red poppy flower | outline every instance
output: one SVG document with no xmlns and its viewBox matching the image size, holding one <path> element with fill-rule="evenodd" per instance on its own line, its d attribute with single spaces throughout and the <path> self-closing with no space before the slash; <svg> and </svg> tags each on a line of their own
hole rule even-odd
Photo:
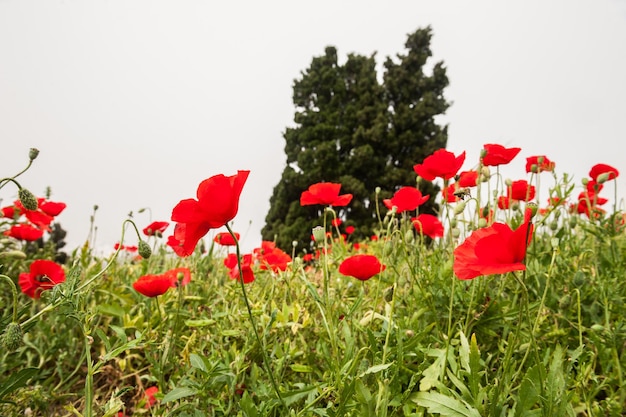
<svg viewBox="0 0 626 417">
<path fill-rule="evenodd" d="M 344 275 L 353 277 L 362 281 L 368 280 L 375 275 L 385 270 L 386 266 L 380 263 L 377 257 L 373 255 L 363 254 L 358 254 L 347 258 L 339 265 L 339 272 Z"/>
<path fill-rule="evenodd" d="M 384 199 L 383 202 L 386 207 L 391 210 L 394 206 L 397 207 L 397 213 L 416 210 L 419 206 L 424 204 L 429 199 L 430 195 L 423 196 L 421 192 L 415 187 L 403 187 L 394 193 L 394 196 L 390 199 Z"/>
<path fill-rule="evenodd" d="M 4 217 L 8 218 L 15 219 L 21 215 L 21 212 L 17 207 L 13 206 L 7 206 L 0 209 L 0 214 Z"/>
<path fill-rule="evenodd" d="M 524 262 L 527 247 L 534 227 L 530 221 L 530 217 L 527 213 L 526 220 L 520 227 L 513 231 L 507 224 L 495 223 L 491 226 L 474 231 L 463 243 L 454 250 L 454 260 L 453 269 L 458 279 L 467 280 L 483 275 L 499 274 L 526 269 Z"/>
<path fill-rule="evenodd" d="M 32 298 L 36 299 L 40 298 L 41 292 L 51 288 L 60 283 L 65 282 L 65 273 L 61 265 L 49 260 L 34 260 L 30 266 L 30 272 L 19 274 L 18 283 L 23 293 Z"/>
<path fill-rule="evenodd" d="M 214 237 L 213 241 L 223 246 L 236 246 L 236 242 L 232 235 L 228 232 L 220 232 Z M 240 233 L 234 232 L 235 236 L 237 240 L 238 242 L 240 238 Z"/>
<path fill-rule="evenodd" d="M 421 177 L 428 181 L 432 181 L 437 177 L 447 180 L 455 176 L 465 160 L 465 151 L 457 157 L 451 152 L 444 149 L 439 149 L 429 156 L 425 158 L 422 164 L 418 164 L 414 166 L 414 171 Z"/>
<path fill-rule="evenodd" d="M 303 262 L 312 262 L 314 258 L 313 259 L 313 254 L 309 253 L 305 254 L 302 257 Z"/>
<path fill-rule="evenodd" d="M 260 263 L 260 269 L 265 270 L 270 269 L 276 273 L 278 270 L 285 271 L 288 265 L 292 260 L 290 255 L 275 246 L 275 243 L 270 241 L 263 241 L 261 247 L 257 248 L 253 251 Z"/>
<path fill-rule="evenodd" d="M 240 171 L 235 175 L 227 177 L 221 174 L 209 178 L 201 182 L 197 190 L 197 199 L 188 199 L 180 201 L 173 209 L 171 220 L 186 225 L 178 230 L 178 234 L 175 228 L 175 242 L 171 242 L 181 247 L 174 251 L 181 256 L 188 256 L 192 254 L 199 240 L 211 229 L 222 227 L 236 216 L 238 210 L 239 198 L 250 171 Z"/>
<path fill-rule="evenodd" d="M 178 267 L 180 268 L 175 268 L 167 271 L 163 274 L 171 280 L 171 287 L 175 288 L 175 287 L 187 285 L 191 280 L 191 273 L 189 268 L 183 267 Z"/>
<path fill-rule="evenodd" d="M 595 164 L 591 169 L 589 175 L 593 180 L 597 182 L 600 175 L 607 173 L 608 175 L 608 180 L 614 179 L 619 175 L 619 171 L 615 168 L 609 165 L 605 164 Z"/>
<path fill-rule="evenodd" d="M 528 157 L 525 168 L 527 173 L 538 173 L 546 171 L 550 172 L 554 170 L 555 166 L 555 163 L 551 161 L 544 155 L 534 156 Z"/>
<path fill-rule="evenodd" d="M 459 174 L 459 178 L 457 182 L 458 186 L 459 187 L 463 188 L 476 186 L 478 181 L 478 172 L 474 170 L 464 171 Z"/>
<path fill-rule="evenodd" d="M 138 247 L 133 245 L 120 245 L 120 243 L 118 241 L 114 246 L 114 250 L 118 251 L 117 250 L 119 249 L 124 250 L 128 252 L 136 252 L 138 249 Z"/>
<path fill-rule="evenodd" d="M 347 235 L 351 235 L 355 231 L 355 227 L 351 225 L 347 226 L 346 225 L 345 232 Z"/>
<path fill-rule="evenodd" d="M 604 213 L 604 209 L 598 207 L 607 203 L 608 199 L 599 196 L 592 191 L 584 191 L 579 194 L 576 209 L 579 214 L 586 214 L 590 218 L 597 218 L 600 214 Z"/>
<path fill-rule="evenodd" d="M 456 194 L 457 188 L 457 184 L 455 183 L 456 184 L 451 184 L 445 187 L 443 187 L 442 192 L 442 196 L 445 202 L 448 203 L 453 203 L 457 202 L 461 200 Z"/>
<path fill-rule="evenodd" d="M 148 387 L 145 391 L 146 402 L 146 406 L 149 408 L 156 403 L 157 399 L 155 398 L 155 394 L 157 394 L 159 390 L 157 386 Z"/>
<path fill-rule="evenodd" d="M 331 225 L 334 227 L 338 227 L 344 222 L 341 219 L 337 218 L 333 218 L 331 222 Z"/>
<path fill-rule="evenodd" d="M 37 210 L 28 210 L 22 205 L 21 201 L 17 200 L 14 203 L 14 207 L 16 207 L 20 212 L 24 214 L 27 219 L 32 223 L 40 228 L 47 230 L 49 225 L 51 224 L 54 219 L 54 217 L 45 213 L 38 206 Z"/>
<path fill-rule="evenodd" d="M 43 199 L 40 199 L 39 204 L 39 209 L 49 216 L 55 217 L 59 215 L 66 207 L 66 203 L 60 202 L 54 202 Z"/>
<path fill-rule="evenodd" d="M 436 216 L 429 214 L 421 214 L 416 217 L 411 219 L 416 230 L 420 233 L 424 235 L 428 236 L 432 238 L 443 237 L 444 231 L 443 225 Z"/>
<path fill-rule="evenodd" d="M 519 181 L 514 181 L 508 190 L 508 196 L 514 200 L 525 201 L 531 201 L 535 196 L 535 187 L 531 185 L 530 186 L 526 180 L 517 180 Z"/>
<path fill-rule="evenodd" d="M 164 274 L 160 275 L 154 275 L 151 274 L 142 276 L 133 283 L 133 288 L 140 293 L 148 297 L 155 297 L 166 293 L 172 286 L 172 277 Z"/>
<path fill-rule="evenodd" d="M 511 206 L 511 197 L 509 196 L 499 196 L 497 201 L 497 205 L 499 209 L 505 210 L 510 208 Z"/>
<path fill-rule="evenodd" d="M 488 166 L 497 166 L 507 164 L 513 160 L 521 150 L 521 148 L 505 148 L 504 146 L 497 144 L 484 144 L 484 156 L 482 157 L 483 165 Z"/>
<path fill-rule="evenodd" d="M 27 241 L 35 241 L 39 239 L 43 236 L 44 231 L 41 229 L 32 226 L 28 224 L 19 224 L 12 226 L 4 232 L 5 235 L 16 239 Z"/>
<path fill-rule="evenodd" d="M 241 259 L 241 270 L 243 278 L 243 283 L 246 284 L 253 282 L 255 278 L 253 271 L 251 267 L 252 261 L 252 254 L 244 254 Z M 238 280 L 240 279 L 239 266 L 237 263 L 237 259 L 235 254 L 235 260 L 234 264 L 231 268 L 229 274 L 230 278 Z M 232 264 L 232 257 L 230 263 L 228 264 Z"/>
<path fill-rule="evenodd" d="M 155 235 L 160 237 L 167 228 L 169 225 L 169 223 L 164 221 L 155 221 L 143 229 L 143 233 L 147 236 L 155 236 Z"/>
<path fill-rule="evenodd" d="M 307 191 L 302 192 L 300 200 L 301 206 L 314 205 L 321 204 L 319 205 L 334 206 L 345 206 L 349 204 L 354 195 L 350 194 L 338 195 L 342 184 L 326 182 L 321 183 L 317 183 L 310 186 Z"/>
</svg>

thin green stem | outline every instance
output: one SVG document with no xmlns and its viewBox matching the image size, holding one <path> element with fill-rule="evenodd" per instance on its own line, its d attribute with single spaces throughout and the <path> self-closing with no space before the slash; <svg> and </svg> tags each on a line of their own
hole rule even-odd
<svg viewBox="0 0 626 417">
<path fill-rule="evenodd" d="M 1 274 L 0 273 L 0 278 L 2 278 L 9 282 L 11 288 L 13 299 L 13 303 L 12 322 L 17 322 L 18 302 L 18 295 L 17 288 L 15 284 L 11 278 L 5 275 Z"/>
<path fill-rule="evenodd" d="M 263 361 L 271 383 L 277 397 L 283 407 L 287 410 L 289 410 L 281 395 L 273 373 L 269 364 L 269 359 L 266 352 L 265 345 L 260 337 L 247 294 L 245 287 L 241 262 L 241 255 L 239 242 L 235 234 L 230 225 L 225 224 L 226 228 L 233 238 L 236 244 L 236 251 L 239 274 L 239 278 L 240 286 L 247 310 L 254 334 L 262 353 Z"/>
</svg>

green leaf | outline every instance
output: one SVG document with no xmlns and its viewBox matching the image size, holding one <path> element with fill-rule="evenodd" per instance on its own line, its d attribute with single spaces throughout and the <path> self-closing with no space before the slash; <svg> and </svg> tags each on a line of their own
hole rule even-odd
<svg viewBox="0 0 626 417">
<path fill-rule="evenodd" d="M 0 401 L 4 398 L 10 393 L 26 385 L 29 380 L 39 372 L 38 368 L 31 367 L 22 369 L 17 372 L 11 374 L 4 382 L 0 383 Z"/>
<path fill-rule="evenodd" d="M 189 327 L 203 327 L 215 324 L 216 322 L 215 320 L 211 319 L 198 319 L 192 320 L 194 319 L 188 319 L 190 320 L 185 320 L 185 325 Z"/>
<path fill-rule="evenodd" d="M 298 372 L 307 373 L 313 372 L 313 368 L 309 366 L 300 364 L 294 364 L 290 365 L 290 367 L 294 372 Z"/>
<path fill-rule="evenodd" d="M 434 392 L 418 392 L 410 398 L 418 405 L 426 408 L 429 413 L 437 413 L 443 416 L 450 417 L 481 417 L 479 412 L 474 408 L 456 399 Z"/>
<path fill-rule="evenodd" d="M 390 367 L 393 363 L 392 361 L 391 363 L 376 365 L 370 367 L 362 373 L 359 377 L 363 377 L 365 375 L 370 374 L 377 373 L 386 369 Z"/>
<path fill-rule="evenodd" d="M 124 317 L 125 313 L 125 309 L 123 308 L 119 305 L 103 304 L 104 305 L 98 305 L 97 307 L 97 311 L 102 314 L 106 315 L 120 317 L 120 318 Z"/>
<path fill-rule="evenodd" d="M 198 390 L 187 387 L 177 387 L 172 390 L 165 395 L 160 403 L 166 403 L 174 401 L 183 398 L 196 395 Z"/>
<path fill-rule="evenodd" d="M 258 417 L 258 412 L 256 406 L 247 391 L 245 391 L 239 403 L 242 410 L 246 417 Z"/>
<path fill-rule="evenodd" d="M 204 361 L 200 356 L 194 353 L 190 353 L 190 363 L 192 367 L 205 373 L 209 372 Z"/>
</svg>

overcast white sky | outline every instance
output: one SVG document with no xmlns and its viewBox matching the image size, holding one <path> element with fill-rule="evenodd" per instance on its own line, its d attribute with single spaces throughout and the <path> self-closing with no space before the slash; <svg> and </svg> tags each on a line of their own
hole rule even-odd
<svg viewBox="0 0 626 417">
<path fill-rule="evenodd" d="M 444 119 L 449 125 L 448 149 L 457 153 L 467 150 L 466 169 L 475 163 L 484 142 L 523 148 L 509 168 L 513 179 L 525 178 L 525 157 L 543 153 L 556 162 L 558 171 L 572 174 L 579 182 L 596 162 L 612 164 L 626 174 L 625 153 L 626 125 L 626 4 L 625 0 L 425 1 L 249 1 L 228 2 L 133 0 L 123 1 L 33 0 L 0 0 L 0 103 L 1 177 L 13 175 L 27 163 L 28 148 L 37 147 L 41 152 L 32 169 L 21 177 L 22 184 L 40 196 L 48 185 L 52 188 L 52 200 L 67 202 L 68 208 L 57 218 L 68 233 L 67 241 L 71 250 L 87 238 L 92 207 L 97 203 L 98 246 L 111 247 L 119 238 L 122 222 L 132 210 L 140 229 L 149 223 L 149 213 L 136 214 L 141 207 L 150 207 L 153 220 L 168 220 L 177 201 L 194 196 L 198 182 L 214 174 L 233 175 L 239 168 L 252 170 L 241 199 L 234 227 L 242 233 L 244 250 L 260 245 L 260 233 L 269 205 L 269 199 L 285 165 L 283 131 L 293 122 L 292 82 L 328 44 L 336 46 L 341 57 L 353 52 L 368 55 L 376 50 L 379 64 L 387 57 L 403 52 L 407 34 L 427 25 L 432 25 L 434 59 L 446 62 L 450 84 L 445 96 L 453 103 Z M 0 192 L 3 206 L 11 203 L 17 192 L 9 185 Z M 620 184 L 620 197 L 626 196 L 626 189 Z"/>
</svg>

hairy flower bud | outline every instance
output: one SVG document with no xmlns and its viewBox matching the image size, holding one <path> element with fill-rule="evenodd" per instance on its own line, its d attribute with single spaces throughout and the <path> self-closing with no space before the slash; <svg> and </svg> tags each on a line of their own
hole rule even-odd
<svg viewBox="0 0 626 417">
<path fill-rule="evenodd" d="M 146 259 L 150 257 L 152 253 L 152 251 L 150 247 L 145 241 L 141 240 L 140 240 L 138 244 L 138 253 L 142 258 Z"/>
<path fill-rule="evenodd" d="M 466 202 L 464 201 L 460 201 L 454 208 L 454 214 L 457 215 L 461 214 L 464 210 L 466 206 Z"/>
<path fill-rule="evenodd" d="M 460 236 L 460 229 L 458 228 L 452 228 L 451 231 L 452 237 L 457 238 Z"/>
<path fill-rule="evenodd" d="M 610 177 L 610 174 L 612 173 L 606 172 L 601 174 L 597 176 L 597 182 L 598 184 L 602 184 L 606 182 Z"/>
<path fill-rule="evenodd" d="M 22 345 L 23 341 L 23 333 L 19 323 L 12 322 L 6 327 L 1 340 L 3 345 L 7 351 L 14 351 Z"/>
<path fill-rule="evenodd" d="M 319 244 L 323 243 L 325 239 L 326 236 L 324 228 L 320 226 L 317 226 L 312 229 L 313 239 Z"/>
<path fill-rule="evenodd" d="M 38 203 L 36 198 L 30 191 L 25 188 L 20 188 L 18 194 L 19 199 L 26 210 L 34 211 L 38 209 Z"/>
<path fill-rule="evenodd" d="M 0 258 L 5 258 L 22 259 L 26 259 L 26 255 L 23 251 L 17 250 L 9 250 L 11 251 L 0 252 Z"/>
<path fill-rule="evenodd" d="M 35 148 L 30 148 L 29 153 L 29 157 L 30 161 L 32 161 L 36 159 L 39 154 L 39 150 Z"/>
<path fill-rule="evenodd" d="M 483 228 L 487 226 L 487 220 L 484 218 L 480 218 L 478 221 L 478 226 L 479 228 Z"/>
</svg>

